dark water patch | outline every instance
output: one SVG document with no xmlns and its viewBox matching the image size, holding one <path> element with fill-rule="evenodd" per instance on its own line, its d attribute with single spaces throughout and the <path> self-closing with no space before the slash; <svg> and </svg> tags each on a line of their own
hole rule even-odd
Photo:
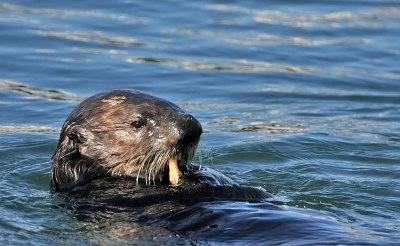
<svg viewBox="0 0 400 246">
<path fill-rule="evenodd" d="M 270 90 L 266 93 L 264 95 L 257 92 L 252 93 L 253 95 L 247 99 L 250 100 L 254 100 L 254 98 L 259 98 L 259 100 L 266 101 L 278 99 L 282 100 L 286 98 L 299 102 L 305 101 L 308 102 L 317 101 L 326 103 L 349 102 L 356 104 L 357 103 L 361 103 L 382 104 L 386 105 L 389 104 L 400 104 L 399 98 L 394 92 L 393 95 L 387 94 L 383 95 L 379 95 L 375 93 L 371 93 L 355 94 L 343 91 L 339 91 L 335 94 L 331 94 L 332 90 L 328 93 L 324 93 L 324 91 L 314 90 L 310 89 L 310 91 L 306 92 L 307 89 L 300 89 L 296 87 L 295 89 L 296 91 L 287 92 L 281 91 L 272 91 Z"/>
<path fill-rule="evenodd" d="M 73 102 L 75 103 L 83 100 L 83 98 L 64 91 L 56 89 L 38 88 L 34 87 L 14 81 L 1 79 L 0 82 L 0 89 L 13 91 L 14 92 L 18 92 L 29 96 L 30 97 L 51 100 Z"/>
</svg>

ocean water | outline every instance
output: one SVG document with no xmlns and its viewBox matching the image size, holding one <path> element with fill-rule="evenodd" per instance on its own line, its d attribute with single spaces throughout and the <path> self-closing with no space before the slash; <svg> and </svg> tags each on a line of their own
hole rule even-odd
<svg viewBox="0 0 400 246">
<path fill-rule="evenodd" d="M 0 241 L 2 245 L 105 245 L 128 244 L 147 245 L 196 243 L 251 245 L 295 245 L 348 244 L 397 245 L 400 237 L 400 0 L 318 1 L 140 1 L 126 0 L 104 1 L 6 1 L 0 0 Z M 254 204 L 239 202 L 203 203 L 197 208 L 215 212 L 217 228 L 200 233 L 195 241 L 191 241 L 191 235 L 175 235 L 159 239 L 160 231 L 138 226 L 140 231 L 146 230 L 146 234 L 134 240 L 119 237 L 119 233 L 101 228 L 94 222 L 82 222 L 61 206 L 63 198 L 49 190 L 50 160 L 58 140 L 59 131 L 66 117 L 79 102 L 88 96 L 117 88 L 137 89 L 173 101 L 192 114 L 202 123 L 204 131 L 194 162 L 208 166 L 226 174 L 241 184 L 262 187 L 274 195 L 276 203 Z"/>
</svg>

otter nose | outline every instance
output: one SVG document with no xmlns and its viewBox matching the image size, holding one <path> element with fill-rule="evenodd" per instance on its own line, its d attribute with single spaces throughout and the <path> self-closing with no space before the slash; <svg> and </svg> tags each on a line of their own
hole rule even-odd
<svg viewBox="0 0 400 246">
<path fill-rule="evenodd" d="M 188 144 L 193 142 L 194 141 L 198 141 L 199 138 L 202 133 L 202 127 L 198 120 L 191 115 L 184 115 L 178 122 L 177 127 L 180 134 L 178 141 L 178 143 L 184 144 Z"/>
</svg>

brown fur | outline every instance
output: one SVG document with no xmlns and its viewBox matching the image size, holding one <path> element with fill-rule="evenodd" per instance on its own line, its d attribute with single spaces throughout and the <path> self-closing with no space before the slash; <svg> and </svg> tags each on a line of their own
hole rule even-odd
<svg viewBox="0 0 400 246">
<path fill-rule="evenodd" d="M 193 117 L 171 102 L 136 91 L 117 90 L 95 95 L 85 100 L 69 115 L 62 128 L 58 145 L 52 159 L 51 180 L 52 187 L 56 190 L 69 190 L 85 184 L 94 179 L 110 176 L 136 177 L 136 183 L 143 179 L 147 184 L 165 181 L 168 160 L 173 157 L 177 157 L 179 169 L 183 171 L 188 168 L 202 132 L 201 124 Z"/>
</svg>

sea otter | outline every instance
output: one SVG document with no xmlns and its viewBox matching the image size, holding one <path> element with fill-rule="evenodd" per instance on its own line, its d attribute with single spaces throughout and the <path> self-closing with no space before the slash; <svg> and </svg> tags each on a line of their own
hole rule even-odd
<svg viewBox="0 0 400 246">
<path fill-rule="evenodd" d="M 166 100 L 137 91 L 121 90 L 114 90 L 110 92 L 101 93 L 88 98 L 79 104 L 67 118 L 62 128 L 59 141 L 52 159 L 51 176 L 51 185 L 55 191 L 75 192 L 101 190 L 105 187 L 111 185 L 117 186 L 121 183 L 129 184 L 128 193 L 123 199 L 127 199 L 130 205 L 139 204 L 157 203 L 169 200 L 201 201 L 206 200 L 234 200 L 257 201 L 270 197 L 268 193 L 260 188 L 244 187 L 237 184 L 225 175 L 211 169 L 195 165 L 191 162 L 202 133 L 202 127 L 198 120 L 176 105 Z"/>
<path fill-rule="evenodd" d="M 344 231 L 350 231 L 331 219 L 332 215 L 310 210 L 299 210 L 276 205 L 273 197 L 263 189 L 240 185 L 221 173 L 206 167 L 195 165 L 191 161 L 202 132 L 201 124 L 192 116 L 173 103 L 138 91 L 115 90 L 92 96 L 80 103 L 72 112 L 64 123 L 56 150 L 52 158 L 51 177 L 51 186 L 64 200 L 60 206 L 67 208 L 69 212 L 81 221 L 93 222 L 98 231 L 105 232 L 114 240 L 122 240 L 126 244 L 139 244 L 144 237 L 144 243 L 189 245 L 208 241 L 263 245 L 267 242 L 274 244 L 287 243 L 286 236 L 290 233 L 289 239 L 331 238 L 327 242 L 339 242 Z"/>
</svg>

